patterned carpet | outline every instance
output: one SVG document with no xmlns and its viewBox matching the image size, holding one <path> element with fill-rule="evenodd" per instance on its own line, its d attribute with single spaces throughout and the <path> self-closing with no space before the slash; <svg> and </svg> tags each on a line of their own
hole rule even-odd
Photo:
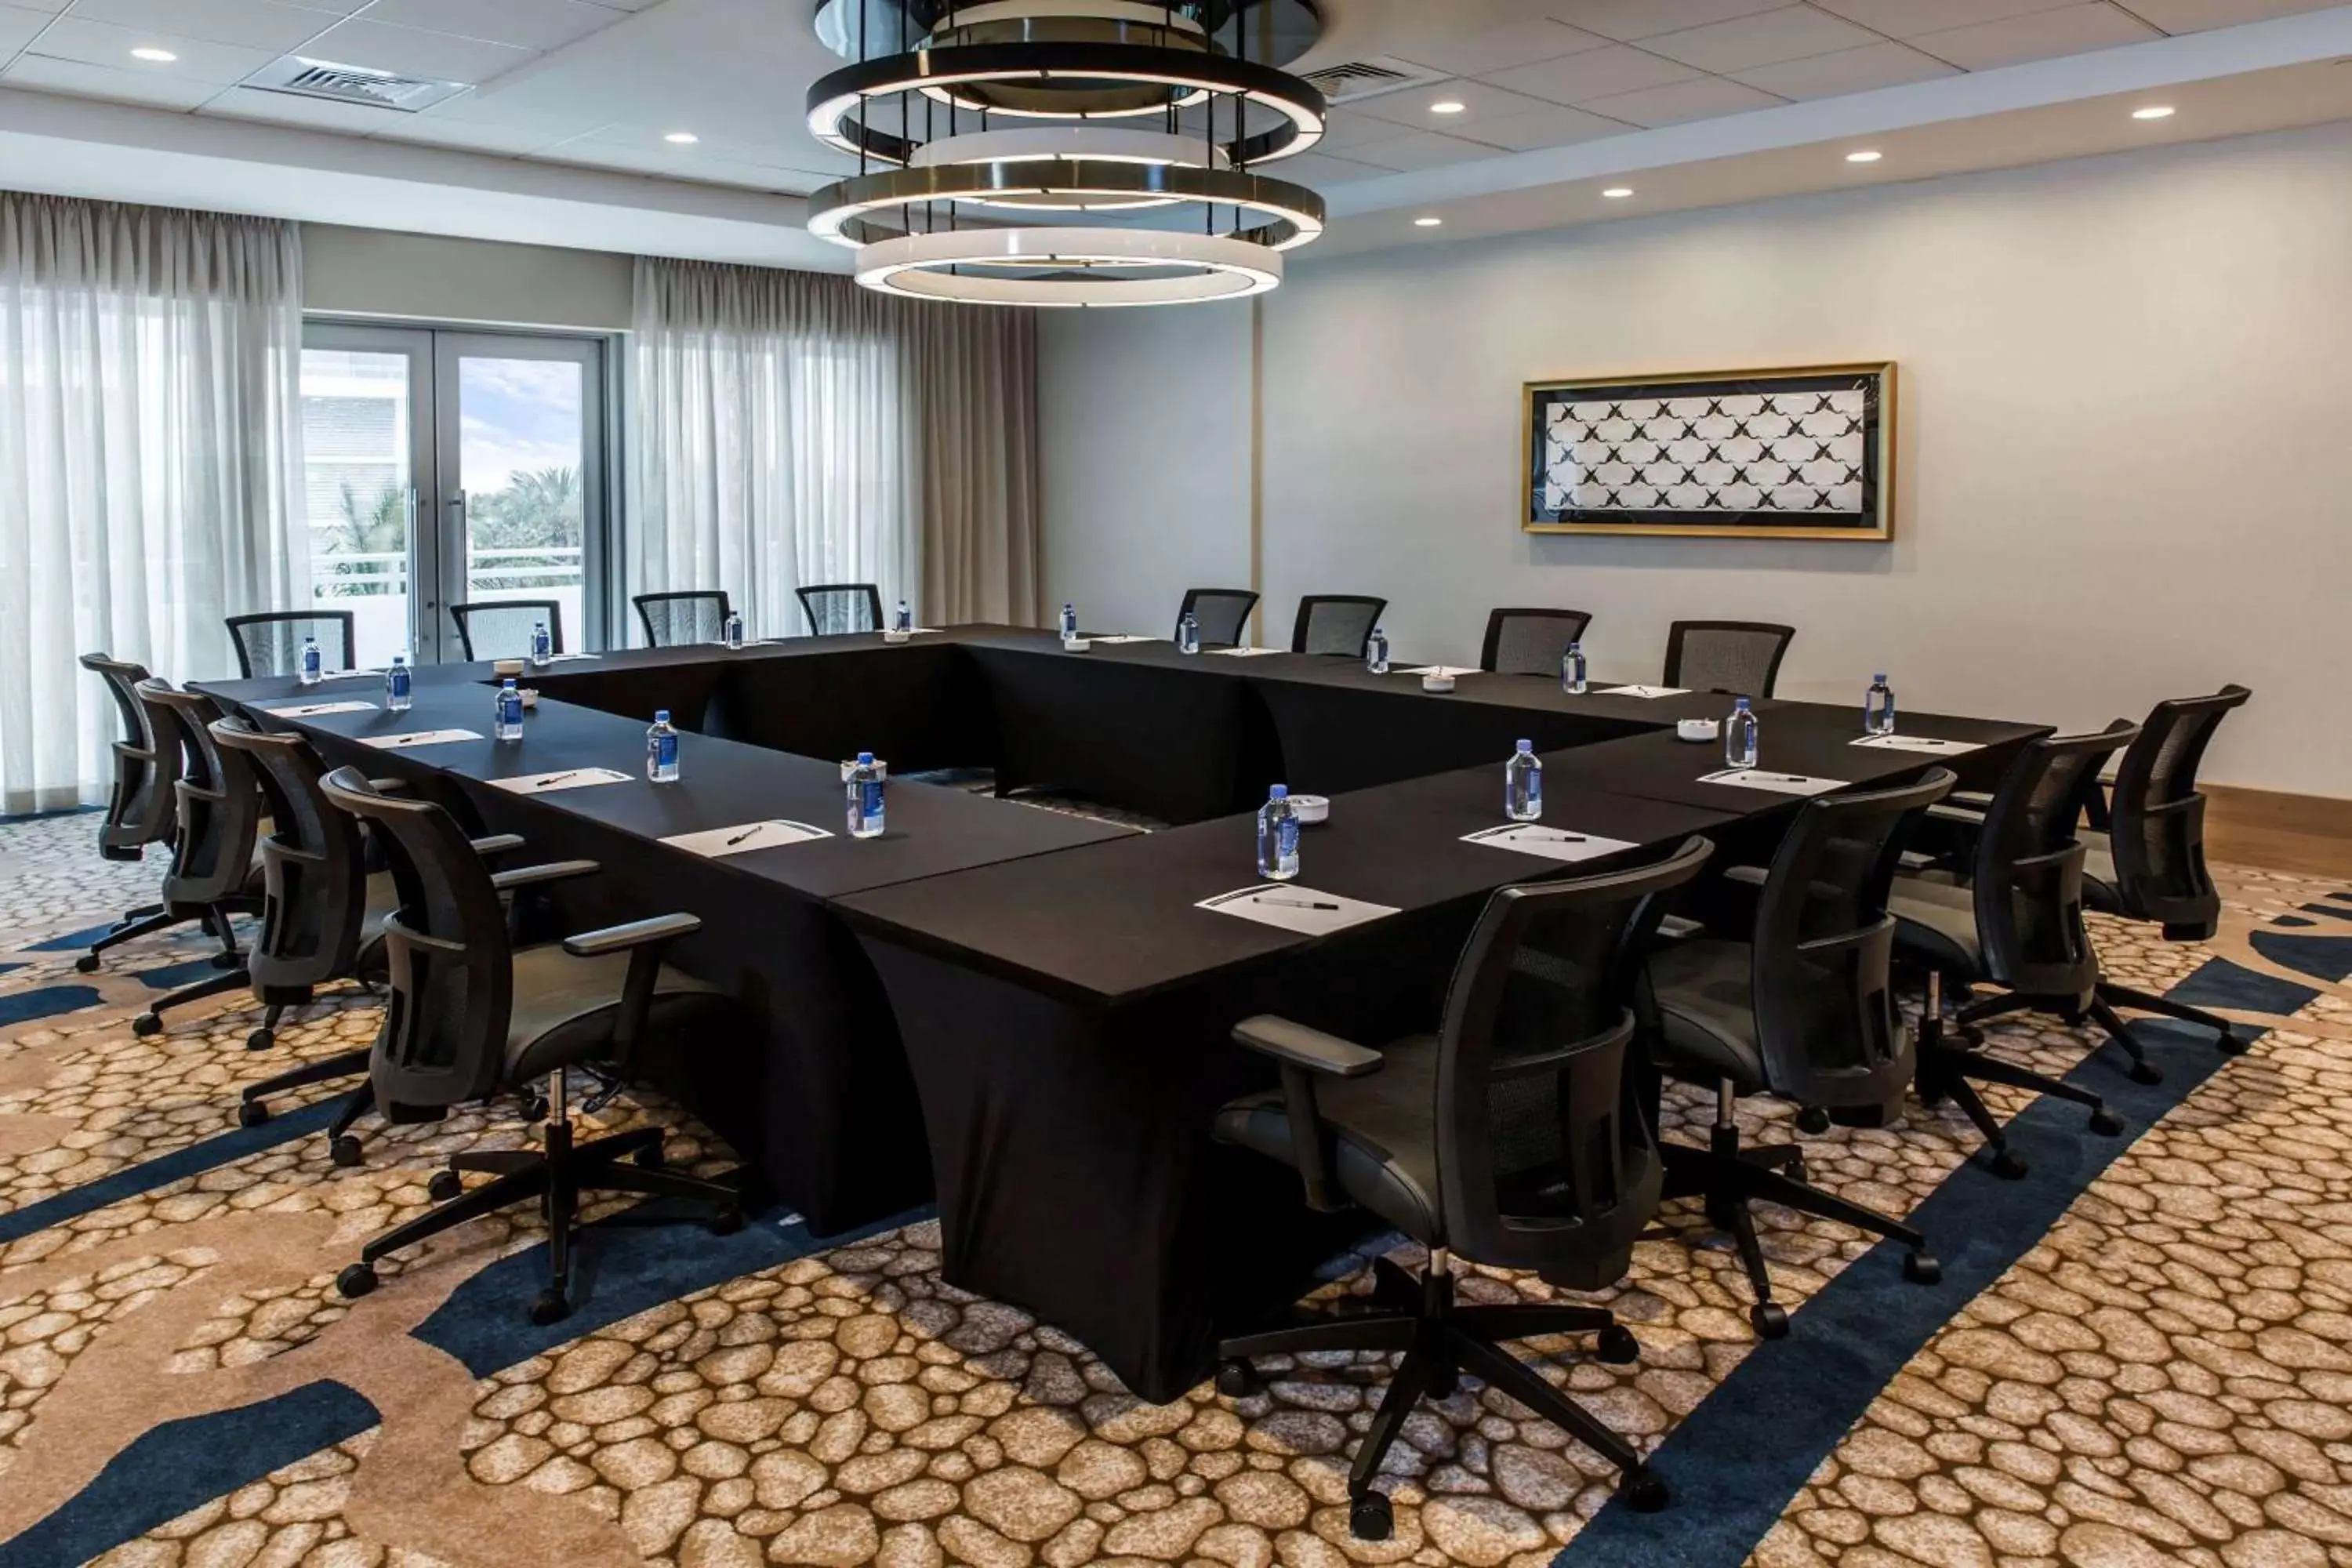
<svg viewBox="0 0 2352 1568">
<path fill-rule="evenodd" d="M 265 1127 L 236 1126 L 241 1086 L 372 1036 L 375 1004 L 357 991 L 317 1003 L 265 1053 L 245 1049 L 253 1008 L 201 1004 L 140 1040 L 129 1022 L 159 991 L 210 973 L 204 939 L 179 934 L 126 946 L 95 976 L 72 971 L 89 931 L 152 896 L 154 869 L 98 862 L 88 816 L 0 824 L 0 1565 L 504 1565 L 1082 1564 L 1763 1565 L 2352 1568 L 2352 892 L 2278 874 L 2229 871 L 2227 928 L 2202 947 L 2102 920 L 2095 932 L 2115 978 L 2217 1006 L 2264 1030 L 2249 1057 L 2223 1059 L 2199 1030 L 2142 1026 L 2167 1083 L 2134 1087 L 2088 1037 L 2042 1023 L 1996 1030 L 2003 1052 L 2094 1082 L 2133 1123 L 2120 1141 L 2086 1136 L 2078 1111 L 1994 1096 L 2034 1174 L 2005 1184 L 1972 1163 L 1966 1122 L 1915 1106 L 1904 1125 L 1806 1139 L 1812 1179 L 1864 1202 L 1915 1213 L 1947 1264 L 1940 1288 L 1903 1284 L 1894 1253 L 1843 1227 L 1768 1212 L 1767 1244 L 1796 1332 L 1758 1350 L 1736 1258 L 1678 1205 L 1610 1300 L 1642 1341 L 1638 1366 L 1603 1366 L 1578 1342 L 1533 1342 L 1544 1371 L 1655 1454 L 1679 1500 L 1655 1517 L 1621 1511 L 1594 1458 L 1475 1382 L 1413 1416 L 1389 1465 L 1397 1534 L 1375 1546 L 1348 1537 L 1343 1473 L 1386 1375 L 1378 1358 L 1307 1358 L 1255 1397 L 1143 1405 L 1054 1326 L 941 1282 L 935 1226 L 918 1215 L 864 1237 L 815 1238 L 782 1215 L 720 1239 L 687 1226 L 598 1230 L 570 1322 L 532 1330 L 534 1213 L 482 1220 L 390 1269 L 377 1294 L 346 1305 L 331 1284 L 362 1237 L 423 1208 L 431 1163 L 452 1149 L 522 1146 L 527 1130 L 491 1112 L 365 1134 L 366 1163 L 339 1169 L 317 1135 L 341 1085 L 288 1095 Z M 672 1107 L 625 1099 L 599 1124 L 666 1123 L 678 1164 L 717 1171 L 730 1157 Z M 1532 1278 L 1481 1271 L 1464 1294 L 1496 1301 L 1545 1297 Z M 1745 1130 L 1772 1142 L 1797 1136 L 1788 1112 L 1759 1105 Z M 1331 1292 L 1369 1289 L 1368 1254 L 1334 1262 Z M 1687 1136 L 1706 1107 L 1677 1093 L 1668 1130 Z"/>
</svg>

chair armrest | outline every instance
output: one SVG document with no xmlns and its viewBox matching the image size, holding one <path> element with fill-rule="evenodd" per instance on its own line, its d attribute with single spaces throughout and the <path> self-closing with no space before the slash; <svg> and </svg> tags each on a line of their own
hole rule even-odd
<svg viewBox="0 0 2352 1568">
<path fill-rule="evenodd" d="M 1941 803 L 1927 806 L 1927 815 L 1929 819 L 1979 829 L 1986 820 L 1984 811 L 1963 805 Z"/>
<path fill-rule="evenodd" d="M 471 847 L 478 856 L 486 858 L 510 852 L 523 847 L 526 841 L 521 836 L 511 834 L 497 834 L 471 840 Z"/>
<path fill-rule="evenodd" d="M 598 862 L 588 860 L 570 860 L 515 868 L 492 874 L 491 881 L 495 889 L 503 892 L 597 873 L 602 869 Z"/>
<path fill-rule="evenodd" d="M 406 794 L 410 787 L 410 780 L 397 777 L 376 777 L 368 780 L 371 788 L 380 794 Z"/>
<path fill-rule="evenodd" d="M 1244 1020 L 1234 1027 L 1232 1038 L 1244 1047 L 1272 1058 L 1287 1066 L 1343 1078 L 1362 1077 L 1378 1071 L 1384 1062 L 1380 1052 L 1275 1016 L 1259 1016 Z"/>
<path fill-rule="evenodd" d="M 671 942 L 698 931 L 703 923 L 698 917 L 684 913 L 669 913 L 564 938 L 562 944 L 567 953 L 579 958 L 593 958 L 639 948 L 650 943 Z"/>
<path fill-rule="evenodd" d="M 1725 879 L 1750 888 L 1761 888 L 1767 883 L 1769 873 L 1765 867 L 1745 865 L 1736 865 L 1724 868 L 1723 875 Z"/>
</svg>

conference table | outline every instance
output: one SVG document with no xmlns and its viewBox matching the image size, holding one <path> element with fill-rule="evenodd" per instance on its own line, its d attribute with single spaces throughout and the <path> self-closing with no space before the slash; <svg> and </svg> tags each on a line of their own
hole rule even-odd
<svg viewBox="0 0 2352 1568">
<path fill-rule="evenodd" d="M 421 668 L 411 710 L 388 714 L 373 680 L 203 682 L 222 704 L 309 737 L 330 763 L 400 776 L 485 829 L 521 834 L 529 859 L 587 858 L 604 868 L 557 892 L 564 929 L 682 910 L 703 920 L 672 962 L 740 998 L 757 1025 L 736 1038 L 668 1042 L 647 1074 L 738 1149 L 753 1175 L 825 1235 L 937 1198 L 948 1281 L 1033 1311 L 1080 1338 L 1139 1394 L 1165 1400 L 1198 1382 L 1220 1331 L 1296 1293 L 1337 1232 L 1299 1203 L 1295 1175 L 1208 1139 L 1216 1106 L 1272 1081 L 1271 1068 L 1230 1043 L 1233 1023 L 1265 1010 L 1373 1043 L 1434 1027 L 1455 954 L 1485 900 L 1504 885 L 1640 864 L 1699 834 L 1718 843 L 1718 862 L 1766 860 L 1803 795 L 1717 782 L 1721 748 L 1676 739 L 1676 719 L 1721 715 L 1723 696 L 1566 694 L 1550 679 L 1465 673 L 1452 694 L 1425 692 L 1417 675 L 1307 655 L 1181 655 L 1164 640 L 1104 641 L 1071 653 L 1050 633 L 980 625 L 889 641 L 875 634 L 604 653 L 529 673 L 540 697 L 519 742 L 492 742 L 489 664 Z M 1905 737 L 1947 753 L 1861 745 L 1858 708 L 1759 700 L 1764 766 L 1856 788 L 1897 782 L 1941 762 L 1982 788 L 2046 725 L 1906 714 Z M 1330 796 L 1330 820 L 1305 832 L 1299 890 L 1376 911 L 1342 930 L 1296 929 L 1235 916 L 1230 901 L 1256 886 L 1253 811 L 1275 781 Z M 1526 738 L 1546 763 L 1546 831 L 1585 840 L 1573 861 L 1477 838 L 1503 825 L 1501 763 Z M 848 837 L 840 760 L 862 749 L 892 764 L 886 835 Z M 1171 824 L 1159 832 L 1020 803 L 937 770 L 988 770 L 995 790 L 1051 788 Z M 668 840 L 781 819 L 824 835 L 713 858 Z M 644 780 L 645 724 L 659 706 L 685 731 L 680 783 Z M 530 792 L 530 784 L 601 767 L 625 781 Z M 446 730 L 482 737 L 385 751 L 385 736 Z"/>
</svg>

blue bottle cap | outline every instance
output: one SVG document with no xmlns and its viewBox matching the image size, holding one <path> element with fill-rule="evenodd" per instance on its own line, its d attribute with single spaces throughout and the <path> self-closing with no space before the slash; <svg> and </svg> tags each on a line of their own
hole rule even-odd
<svg viewBox="0 0 2352 1568">
<path fill-rule="evenodd" d="M 670 722 L 670 710 L 657 710 L 655 714 L 654 721 L 656 724 L 667 724 Z"/>
<path fill-rule="evenodd" d="M 874 754 L 869 752 L 859 752 L 856 760 L 859 764 L 870 764 L 875 761 Z"/>
<path fill-rule="evenodd" d="M 1885 684 L 1887 680 L 1887 677 L 1883 671 L 1874 675 L 1874 679 L 1876 684 Z"/>
<path fill-rule="evenodd" d="M 1517 742 L 1517 751 L 1521 753 L 1532 753 L 1532 741 L 1523 739 Z"/>
<path fill-rule="evenodd" d="M 1748 710 L 1750 707 L 1750 700 L 1746 697 L 1740 697 L 1736 700 L 1736 710 Z"/>
<path fill-rule="evenodd" d="M 392 658 L 391 663 L 394 666 L 401 666 L 405 664 L 405 654 L 394 654 Z"/>
<path fill-rule="evenodd" d="M 1288 793 L 1286 785 L 1280 784 L 1271 785 L 1269 796 L 1270 800 L 1280 800 L 1287 798 Z"/>
<path fill-rule="evenodd" d="M 510 690 L 517 689 L 518 681 L 512 678 L 508 678 L 503 680 L 503 689 Z"/>
</svg>

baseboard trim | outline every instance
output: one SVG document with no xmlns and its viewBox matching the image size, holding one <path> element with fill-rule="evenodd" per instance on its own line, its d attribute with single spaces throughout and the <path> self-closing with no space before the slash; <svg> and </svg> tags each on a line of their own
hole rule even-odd
<svg viewBox="0 0 2352 1568">
<path fill-rule="evenodd" d="M 2208 855 L 2217 861 L 2314 875 L 2352 877 L 2352 799 L 2299 795 L 2246 787 L 2208 784 L 2199 786 L 2208 800 L 2206 825 Z"/>
</svg>

